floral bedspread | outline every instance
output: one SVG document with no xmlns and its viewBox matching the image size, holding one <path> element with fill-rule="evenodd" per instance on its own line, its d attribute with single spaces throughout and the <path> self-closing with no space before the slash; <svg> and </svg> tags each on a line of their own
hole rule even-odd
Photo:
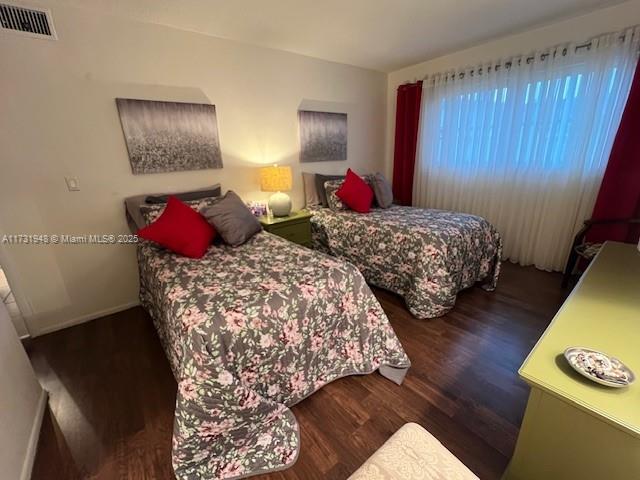
<svg viewBox="0 0 640 480">
<path fill-rule="evenodd" d="M 314 248 L 347 260 L 357 266 L 369 283 L 401 295 L 404 299 L 410 312 L 418 318 L 430 318 L 443 315 L 454 306 L 458 292 L 478 282 L 487 290 L 495 289 L 499 275 L 502 244 L 500 235 L 490 223 L 478 216 L 447 211 L 396 206 L 387 209 L 373 208 L 369 214 L 360 214 L 350 210 L 336 211 L 326 208 L 312 209 L 312 236 Z"/>
<path fill-rule="evenodd" d="M 241 247 L 213 245 L 202 259 L 184 258 L 144 241 L 138 248 L 142 303 L 151 315 L 178 384 L 173 440 L 173 467 L 178 479 L 205 479 L 238 478 L 289 467 L 296 461 L 299 447 L 298 427 L 290 407 L 331 381 L 347 375 L 371 373 L 376 370 L 397 383 L 401 383 L 410 362 L 378 302 L 356 268 L 345 262 L 286 241 L 262 231 Z"/>
</svg>

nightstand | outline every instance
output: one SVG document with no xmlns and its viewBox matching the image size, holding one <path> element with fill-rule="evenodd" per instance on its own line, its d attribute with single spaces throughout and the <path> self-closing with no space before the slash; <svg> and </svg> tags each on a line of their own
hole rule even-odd
<svg viewBox="0 0 640 480">
<path fill-rule="evenodd" d="M 311 247 L 311 226 L 310 221 L 311 215 L 309 211 L 305 210 L 301 210 L 284 217 L 273 217 L 263 216 L 259 218 L 260 222 L 265 230 L 271 233 L 286 239 L 290 241 L 307 247 Z"/>
</svg>

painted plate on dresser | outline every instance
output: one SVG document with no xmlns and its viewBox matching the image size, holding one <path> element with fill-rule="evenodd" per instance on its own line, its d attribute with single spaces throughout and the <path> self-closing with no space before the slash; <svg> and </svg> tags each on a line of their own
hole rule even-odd
<svg viewBox="0 0 640 480">
<path fill-rule="evenodd" d="M 622 388 L 628 386 L 635 381 L 635 375 L 625 364 L 616 358 L 592 349 L 581 347 L 570 347 L 565 350 L 564 355 L 568 362 L 577 372 L 595 382 L 607 386 L 617 388 Z"/>
</svg>

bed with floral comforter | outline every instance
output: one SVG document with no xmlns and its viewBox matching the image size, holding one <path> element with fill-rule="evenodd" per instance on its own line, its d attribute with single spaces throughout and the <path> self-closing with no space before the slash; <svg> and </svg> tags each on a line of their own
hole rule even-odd
<svg viewBox="0 0 640 480">
<path fill-rule="evenodd" d="M 439 210 L 408 207 L 394 205 L 387 209 L 373 208 L 370 213 L 362 214 L 347 210 L 334 210 L 327 208 L 313 208 L 311 220 L 313 247 L 355 264 L 369 283 L 401 295 L 404 299 L 410 312 L 418 318 L 430 318 L 443 315 L 453 308 L 458 292 L 480 281 L 486 290 L 495 290 L 499 274 L 502 245 L 501 236 L 489 222 L 478 216 Z"/>
<path fill-rule="evenodd" d="M 178 384 L 173 440 L 173 466 L 178 479 L 239 478 L 289 467 L 296 461 L 299 447 L 298 427 L 290 407 L 331 381 L 347 375 L 371 373 L 376 370 L 400 384 L 410 363 L 386 316 L 359 272 L 350 264 L 289 242 L 262 231 L 241 247 L 213 245 L 202 259 L 195 260 L 179 256 L 144 241 L 138 247 L 142 304 L 151 315 Z"/>
</svg>

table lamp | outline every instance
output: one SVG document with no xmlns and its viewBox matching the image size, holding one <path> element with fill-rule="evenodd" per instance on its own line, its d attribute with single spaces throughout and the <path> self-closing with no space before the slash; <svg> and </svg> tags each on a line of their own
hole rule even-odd
<svg viewBox="0 0 640 480">
<path fill-rule="evenodd" d="M 289 215 L 291 211 L 291 202 L 290 197 L 282 191 L 288 191 L 292 189 L 292 176 L 291 167 L 287 166 L 279 166 L 275 165 L 268 167 L 263 167 L 260 171 L 260 182 L 262 191 L 271 192 L 277 192 L 270 196 L 268 204 L 270 210 L 274 216 L 280 217 Z"/>
</svg>

